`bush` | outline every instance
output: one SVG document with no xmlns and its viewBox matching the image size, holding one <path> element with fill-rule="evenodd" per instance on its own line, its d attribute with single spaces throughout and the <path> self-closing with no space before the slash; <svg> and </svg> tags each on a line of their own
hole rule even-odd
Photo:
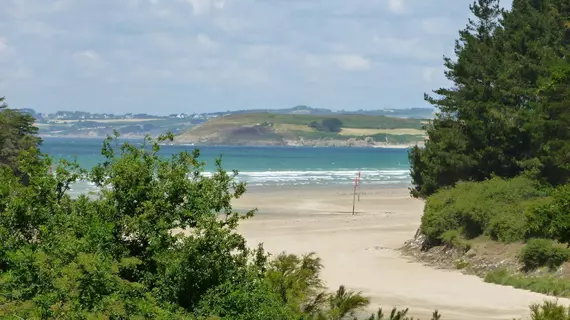
<svg viewBox="0 0 570 320">
<path fill-rule="evenodd" d="M 526 235 L 527 238 L 536 237 L 541 237 L 554 239 L 562 243 L 570 244 L 570 185 L 565 185 L 558 188 L 552 193 L 551 198 L 547 198 L 531 207 L 526 212 L 526 217 L 528 224 Z"/>
<path fill-rule="evenodd" d="M 556 302 L 546 301 L 542 304 L 535 304 L 530 306 L 532 320 L 570 320 L 570 309 Z"/>
<path fill-rule="evenodd" d="M 340 132 L 342 128 L 342 121 L 336 118 L 327 118 L 322 121 L 322 126 L 329 132 Z"/>
<path fill-rule="evenodd" d="M 546 239 L 530 239 L 521 251 L 520 258 L 524 265 L 525 270 L 534 270 L 541 267 L 546 266 L 553 271 L 562 265 L 562 264 L 570 259 L 570 251 L 567 249 L 556 245 L 553 241 Z"/>
<path fill-rule="evenodd" d="M 469 239 L 482 235 L 489 235 L 495 240 L 510 242 L 521 240 L 525 237 L 526 222 L 524 212 L 528 202 L 545 195 L 539 189 L 536 182 L 524 177 L 518 177 L 509 180 L 495 178 L 482 182 L 467 182 L 459 183 L 454 187 L 438 191 L 427 199 L 421 226 L 421 230 L 427 237 L 429 243 L 437 245 L 442 243 L 442 237 L 445 232 L 453 230 L 459 230 Z"/>
<path fill-rule="evenodd" d="M 322 120 L 320 123 L 315 121 L 312 121 L 308 126 L 320 132 L 324 132 L 337 133 L 341 131 L 343 125 L 342 121 L 337 118 L 329 118 Z"/>
<path fill-rule="evenodd" d="M 467 252 L 471 247 L 470 243 L 467 242 L 464 238 L 460 231 L 456 230 L 449 230 L 451 231 L 446 231 L 442 236 L 441 238 L 443 243 L 450 248 L 454 248 L 458 250 L 463 253 Z"/>
</svg>

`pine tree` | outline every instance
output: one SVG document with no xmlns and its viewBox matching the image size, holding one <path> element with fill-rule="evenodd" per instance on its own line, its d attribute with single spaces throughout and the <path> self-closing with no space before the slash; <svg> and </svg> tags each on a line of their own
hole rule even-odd
<svg viewBox="0 0 570 320">
<path fill-rule="evenodd" d="M 435 90 L 436 97 L 425 95 L 426 101 L 439 108 L 440 112 L 427 128 L 428 139 L 425 149 L 415 148 L 409 153 L 412 166 L 412 178 L 416 187 L 412 192 L 417 195 L 429 195 L 442 186 L 451 185 L 460 180 L 468 180 L 474 178 L 480 178 L 483 174 L 476 170 L 489 157 L 485 153 L 498 153 L 489 142 L 489 128 L 495 125 L 489 121 L 492 116 L 493 107 L 496 103 L 495 84 L 499 62 L 495 53 L 494 34 L 498 26 L 498 20 L 501 10 L 497 0 L 478 0 L 469 7 L 476 19 L 470 19 L 467 27 L 459 32 L 459 38 L 455 44 L 456 61 L 449 57 L 445 57 L 446 77 L 454 83 L 453 87 Z"/>
<path fill-rule="evenodd" d="M 0 167 L 7 166 L 14 169 L 18 154 L 23 150 L 28 150 L 39 146 L 41 139 L 37 137 L 38 132 L 38 128 L 33 125 L 35 120 L 31 115 L 9 108 L 5 103 L 5 98 L 0 96 Z"/>
<path fill-rule="evenodd" d="M 479 0 L 470 7 L 476 19 L 470 20 L 466 29 L 460 32 L 460 37 L 456 44 L 456 61 L 445 58 L 446 75 L 454 84 L 452 88 L 435 90 L 437 97 L 426 96 L 427 101 L 439 108 L 440 112 L 427 131 L 429 139 L 424 150 L 416 148 L 411 151 L 412 176 L 415 186 L 413 194 L 421 196 L 430 195 L 441 187 L 450 186 L 461 180 L 481 181 L 493 176 L 514 177 L 524 172 L 535 173 L 536 177 L 554 184 L 564 183 L 568 180 L 563 163 L 564 152 L 557 152 L 556 162 L 551 148 L 563 150 L 562 143 L 557 134 L 565 138 L 565 132 L 553 133 L 564 126 L 560 121 L 563 113 L 565 79 L 562 75 L 570 41 L 570 6 L 566 0 L 514 0 L 511 11 L 500 11 L 497 1 Z M 549 82 L 556 81 L 556 87 L 544 85 Z"/>
</svg>

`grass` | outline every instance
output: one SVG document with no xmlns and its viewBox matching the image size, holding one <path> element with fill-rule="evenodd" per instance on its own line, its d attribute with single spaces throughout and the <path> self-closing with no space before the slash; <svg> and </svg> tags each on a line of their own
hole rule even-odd
<svg viewBox="0 0 570 320">
<path fill-rule="evenodd" d="M 339 135 L 356 136 L 368 136 L 380 134 L 399 135 L 425 135 L 425 131 L 418 129 L 405 128 L 389 129 L 367 129 L 347 128 L 343 128 Z"/>
<path fill-rule="evenodd" d="M 393 118 L 382 116 L 348 115 L 318 116 L 320 115 L 255 113 L 256 114 L 242 114 L 219 117 L 197 126 L 179 135 L 178 141 L 200 141 L 207 137 L 211 143 L 226 144 L 232 144 L 236 141 L 246 141 L 254 142 L 275 139 L 280 141 L 285 140 L 296 140 L 300 138 L 308 140 L 332 139 L 342 141 L 353 139 L 362 140 L 366 137 L 371 137 L 377 142 L 387 142 L 393 144 L 405 144 L 423 141 L 425 133 L 421 130 L 421 119 L 413 119 Z M 327 132 L 321 132 L 309 127 L 310 123 L 314 121 L 318 122 L 331 117 L 335 117 L 342 121 L 343 133 Z M 265 134 L 272 137 L 267 140 L 265 136 L 246 135 L 242 132 L 244 128 L 263 128 Z"/>
<path fill-rule="evenodd" d="M 488 273 L 485 278 L 485 282 L 514 287 L 515 288 L 528 290 L 534 292 L 560 297 L 570 297 L 570 280 L 564 278 L 556 277 L 550 274 L 537 276 L 531 276 L 520 274 L 513 274 L 503 268 L 498 269 Z"/>
<path fill-rule="evenodd" d="M 324 119 L 333 117 L 341 120 L 343 124 L 343 128 L 368 129 L 396 129 L 401 128 L 421 130 L 421 119 L 412 119 L 394 118 L 383 116 L 349 115 L 319 116 L 319 115 L 285 114 L 255 113 L 257 114 L 245 114 L 233 115 L 217 118 L 210 121 L 209 124 L 213 125 L 218 124 L 230 124 L 243 125 L 267 122 L 278 124 L 284 124 L 306 126 L 313 121 L 319 122 Z"/>
</svg>

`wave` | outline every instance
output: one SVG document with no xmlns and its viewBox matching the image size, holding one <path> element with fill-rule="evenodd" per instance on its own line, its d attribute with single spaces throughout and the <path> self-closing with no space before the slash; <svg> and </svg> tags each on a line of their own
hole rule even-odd
<svg viewBox="0 0 570 320">
<path fill-rule="evenodd" d="M 272 171 L 250 172 L 240 172 L 237 178 L 239 181 L 246 182 L 251 185 L 269 185 L 274 184 L 285 185 L 289 184 L 293 185 L 302 184 L 352 184 L 358 175 L 358 170 L 312 170 L 310 171 Z M 361 183 L 374 184 L 408 184 L 411 180 L 409 174 L 409 170 L 362 170 L 360 179 Z"/>
<path fill-rule="evenodd" d="M 344 169 L 340 170 L 315 170 L 301 171 L 297 170 L 287 171 L 246 171 L 240 172 L 236 179 L 240 182 L 244 182 L 251 186 L 285 186 L 289 185 L 293 186 L 298 185 L 342 185 L 353 184 L 358 174 L 358 170 L 350 169 Z M 407 185 L 411 183 L 410 172 L 407 170 L 396 169 L 390 170 L 365 170 L 361 171 L 360 184 L 383 185 Z M 73 185 L 72 193 L 81 193 L 98 191 L 95 185 L 86 181 L 82 181 Z M 212 172 L 206 172 L 202 175 L 206 177 L 212 177 Z"/>
</svg>

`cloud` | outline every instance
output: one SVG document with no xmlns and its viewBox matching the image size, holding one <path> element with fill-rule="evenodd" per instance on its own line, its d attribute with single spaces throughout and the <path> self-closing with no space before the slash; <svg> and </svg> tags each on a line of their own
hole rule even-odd
<svg viewBox="0 0 570 320">
<path fill-rule="evenodd" d="M 347 55 L 338 55 L 333 57 L 333 59 L 338 66 L 343 69 L 351 71 L 361 70 L 365 70 L 370 69 L 371 65 L 371 61 L 359 55 L 345 54 Z"/>
<path fill-rule="evenodd" d="M 0 14 L 0 96 L 7 96 L 14 107 L 32 107 L 49 112 L 61 109 L 74 109 L 116 112 L 149 112 L 153 113 L 196 112 L 242 108 L 276 108 L 304 104 L 335 109 L 367 109 L 383 107 L 412 107 L 424 105 L 422 93 L 446 84 L 442 69 L 442 56 L 452 51 L 457 31 L 467 23 L 469 0 L 441 0 L 434 2 L 418 0 L 122 0 L 77 1 L 73 0 L 5 0 Z"/>
<path fill-rule="evenodd" d="M 0 61 L 4 59 L 10 58 L 8 57 L 13 54 L 13 49 L 12 47 L 8 45 L 7 40 L 4 38 L 0 38 Z"/>
<path fill-rule="evenodd" d="M 404 1 L 405 0 L 387 0 L 388 2 L 388 6 L 389 10 L 395 13 L 400 14 L 405 12 Z"/>
<path fill-rule="evenodd" d="M 196 15 L 208 14 L 209 13 L 216 10 L 220 10 L 224 9 L 225 4 L 225 0 L 184 0 L 186 1 L 191 5 L 193 9 L 193 13 Z"/>
</svg>

